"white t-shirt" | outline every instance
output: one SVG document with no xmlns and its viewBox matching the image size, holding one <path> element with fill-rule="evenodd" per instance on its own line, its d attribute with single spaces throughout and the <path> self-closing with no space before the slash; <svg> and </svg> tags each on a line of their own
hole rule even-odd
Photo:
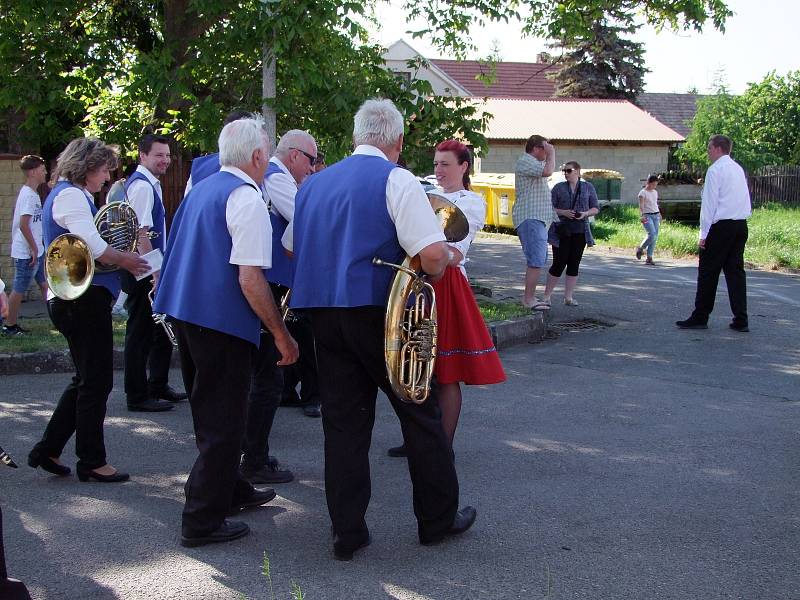
<svg viewBox="0 0 800 600">
<path fill-rule="evenodd" d="M 656 190 L 648 190 L 644 188 L 639 192 L 638 197 L 641 201 L 640 206 L 640 212 L 643 214 L 659 212 L 658 203 L 658 194 Z"/>
<path fill-rule="evenodd" d="M 31 258 L 31 249 L 20 228 L 20 220 L 23 215 L 31 215 L 30 228 L 34 239 L 37 245 L 37 257 L 42 255 L 44 247 L 42 224 L 42 209 L 41 200 L 37 192 L 24 184 L 20 191 L 16 203 L 12 223 L 12 234 L 11 257 L 17 259 Z"/>
<path fill-rule="evenodd" d="M 469 232 L 465 239 L 458 242 L 449 243 L 450 246 L 456 249 L 464 256 L 459 264 L 460 269 L 466 277 L 465 263 L 469 261 L 466 257 L 470 246 L 477 233 L 484 226 L 486 211 L 486 202 L 482 196 L 469 190 L 459 190 L 455 192 L 447 193 L 437 187 L 432 193 L 440 195 L 453 203 L 463 212 L 467 219 L 469 224 Z"/>
</svg>

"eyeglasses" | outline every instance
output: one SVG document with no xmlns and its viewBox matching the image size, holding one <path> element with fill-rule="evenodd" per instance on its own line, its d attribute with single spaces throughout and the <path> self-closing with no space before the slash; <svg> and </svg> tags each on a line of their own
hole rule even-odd
<svg viewBox="0 0 800 600">
<path fill-rule="evenodd" d="M 574 169 L 572 168 L 564 168 L 566 169 L 562 169 L 562 171 L 564 174 L 568 174 L 572 173 Z"/>
<path fill-rule="evenodd" d="M 301 153 L 309 159 L 310 166 L 314 166 L 317 162 L 318 158 L 315 156 L 313 156 L 302 150 L 298 148 L 294 147 L 290 147 L 291 150 L 296 150 Z"/>
</svg>

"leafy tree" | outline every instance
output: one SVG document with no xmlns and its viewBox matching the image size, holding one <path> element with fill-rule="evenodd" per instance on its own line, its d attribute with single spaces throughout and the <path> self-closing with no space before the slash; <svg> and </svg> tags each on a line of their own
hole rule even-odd
<svg viewBox="0 0 800 600">
<path fill-rule="evenodd" d="M 697 111 L 691 123 L 692 128 L 686 142 L 677 153 L 679 159 L 695 167 L 705 167 L 709 164 L 706 149 L 709 138 L 716 134 L 725 134 L 733 140 L 732 156 L 749 172 L 766 165 L 797 164 L 800 160 L 800 71 L 795 71 L 782 78 L 771 72 L 759 83 L 751 83 L 742 96 L 731 95 L 723 82 L 718 82 L 715 94 L 698 99 Z"/>
<path fill-rule="evenodd" d="M 556 63 L 559 67 L 547 76 L 555 81 L 556 86 L 555 95 L 569 97 L 623 99 L 634 101 L 643 90 L 644 84 L 644 76 L 648 71 L 644 65 L 644 55 L 643 44 L 623 38 L 622 34 L 634 33 L 634 26 L 623 27 L 608 24 L 604 19 L 591 25 L 591 29 L 585 33 L 575 35 L 574 39 L 563 44 L 550 44 L 551 48 L 562 48 L 563 53 Z"/>
</svg>

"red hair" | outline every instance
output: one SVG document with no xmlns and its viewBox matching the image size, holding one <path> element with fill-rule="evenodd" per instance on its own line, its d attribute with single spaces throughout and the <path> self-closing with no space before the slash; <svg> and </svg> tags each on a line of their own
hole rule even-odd
<svg viewBox="0 0 800 600">
<path fill-rule="evenodd" d="M 465 189 L 470 190 L 470 178 L 469 174 L 472 166 L 472 157 L 468 147 L 462 143 L 454 139 L 450 139 L 442 142 L 436 146 L 435 150 L 438 152 L 452 152 L 456 157 L 459 165 L 467 163 L 468 167 L 463 175 L 462 181 Z"/>
</svg>

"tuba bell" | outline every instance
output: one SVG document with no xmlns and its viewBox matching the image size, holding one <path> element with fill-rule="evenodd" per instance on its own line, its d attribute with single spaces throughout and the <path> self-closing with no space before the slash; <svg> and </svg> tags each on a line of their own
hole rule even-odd
<svg viewBox="0 0 800 600">
<path fill-rule="evenodd" d="M 81 296 L 90 286 L 95 272 L 113 272 L 119 268 L 115 265 L 108 265 L 94 260 L 87 244 L 81 237 L 71 233 L 58 235 L 49 245 L 45 254 L 45 269 L 48 285 L 56 297 L 65 300 L 74 300 Z M 136 250 L 139 225 L 135 211 L 128 202 L 124 187 L 124 178 L 112 184 L 107 195 L 107 202 L 95 215 L 94 224 L 102 238 L 113 248 L 122 252 L 132 252 Z"/>
<path fill-rule="evenodd" d="M 388 266 L 397 271 L 390 289 L 385 317 L 385 361 L 390 385 L 400 400 L 420 404 L 428 398 L 435 364 L 437 343 L 437 320 L 436 301 L 434 289 L 421 272 L 419 257 L 406 257 L 401 265 L 386 262 L 376 257 L 372 260 L 374 264 Z M 469 224 L 464 214 L 454 203 L 435 193 L 429 193 L 428 198 L 441 225 L 448 243 L 463 240 L 469 232 Z"/>
</svg>

